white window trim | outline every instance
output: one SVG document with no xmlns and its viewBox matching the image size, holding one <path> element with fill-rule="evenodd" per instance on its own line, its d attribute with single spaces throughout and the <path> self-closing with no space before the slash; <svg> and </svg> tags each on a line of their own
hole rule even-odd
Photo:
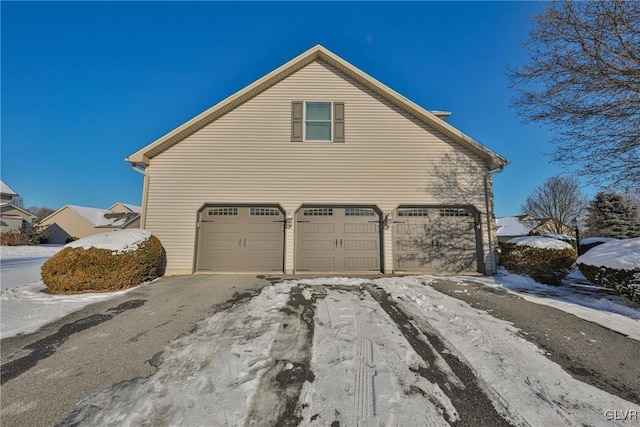
<svg viewBox="0 0 640 427">
<path fill-rule="evenodd" d="M 303 101 L 303 118 L 302 122 L 303 128 L 303 142 L 316 143 L 333 143 L 334 137 L 334 108 L 333 101 L 321 100 L 310 100 L 306 101 Z M 307 108 L 307 103 L 330 103 L 330 140 L 308 140 L 306 136 L 307 124 L 306 114 Z"/>
</svg>

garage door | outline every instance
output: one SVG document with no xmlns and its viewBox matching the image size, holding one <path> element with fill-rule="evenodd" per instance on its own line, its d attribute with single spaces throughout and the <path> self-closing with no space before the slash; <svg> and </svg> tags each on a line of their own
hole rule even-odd
<svg viewBox="0 0 640 427">
<path fill-rule="evenodd" d="M 476 272 L 478 265 L 477 261 L 476 228 L 475 215 L 465 208 L 402 207 L 397 210 L 394 220 L 393 230 L 394 248 L 394 270 L 399 271 L 449 272 Z"/>
<path fill-rule="evenodd" d="M 355 207 L 317 207 L 312 208 L 303 208 L 298 211 L 296 219 L 296 254 L 295 263 L 297 271 L 326 272 L 379 272 L 381 268 L 380 234 L 380 214 L 371 208 Z"/>
<path fill-rule="evenodd" d="M 197 267 L 198 271 L 225 272 L 269 272 L 273 271 L 282 272 L 284 259 L 284 216 L 281 210 L 275 207 L 217 207 L 207 207 L 200 213 L 199 244 Z"/>
</svg>

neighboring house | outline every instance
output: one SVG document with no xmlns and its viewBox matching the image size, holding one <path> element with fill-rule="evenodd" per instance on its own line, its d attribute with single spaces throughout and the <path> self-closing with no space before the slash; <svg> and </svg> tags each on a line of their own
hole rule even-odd
<svg viewBox="0 0 640 427">
<path fill-rule="evenodd" d="M 24 209 L 11 203 L 14 197 L 18 197 L 18 194 L 2 181 L 0 179 L 0 232 L 21 232 L 25 231 L 27 227 L 35 221 L 37 217 Z"/>
<path fill-rule="evenodd" d="M 531 235 L 540 235 L 552 233 L 557 233 L 552 219 L 548 218 L 536 218 L 528 213 L 524 215 L 512 216 L 496 218 L 498 243 L 503 243 L 513 238 Z M 565 234 L 570 236 L 575 235 L 575 230 L 568 225 L 563 224 L 561 234 Z"/>
<path fill-rule="evenodd" d="M 500 171 L 509 162 L 444 121 L 450 113 L 425 110 L 321 46 L 316 46 L 128 157 L 133 167 L 144 175 L 142 226 L 158 236 L 166 252 L 166 275 L 199 272 L 367 272 L 401 273 L 406 272 L 495 272 L 492 175 Z"/>
<path fill-rule="evenodd" d="M 106 210 L 88 207 L 69 205 L 63 207 L 42 220 L 39 224 L 47 226 L 46 236 L 49 243 L 62 244 L 73 238 L 82 238 L 93 234 L 127 228 L 138 228 L 140 224 L 140 206 L 129 205 L 118 202 Z"/>
</svg>

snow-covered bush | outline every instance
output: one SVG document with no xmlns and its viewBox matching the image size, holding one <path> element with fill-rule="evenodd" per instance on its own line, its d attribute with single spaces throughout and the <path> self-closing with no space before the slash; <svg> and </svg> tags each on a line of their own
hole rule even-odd
<svg viewBox="0 0 640 427">
<path fill-rule="evenodd" d="M 137 229 L 127 229 L 93 235 L 67 244 L 64 249 L 53 256 L 44 264 L 41 271 L 43 281 L 51 293 L 72 293 L 112 291 L 128 288 L 157 277 L 163 250 L 160 241 L 148 231 Z"/>
<path fill-rule="evenodd" d="M 587 279 L 596 284 L 613 290 L 621 294 L 629 296 L 632 300 L 640 302 L 640 238 L 632 238 L 634 239 L 616 240 L 601 244 L 578 258 L 578 266 L 580 270 Z"/>
<path fill-rule="evenodd" d="M 562 280 L 570 271 L 577 258 L 576 252 L 569 243 L 551 238 L 538 236 L 529 236 L 511 239 L 501 246 L 501 263 L 508 271 L 528 276 L 541 283 L 552 285 L 560 285 Z"/>
<path fill-rule="evenodd" d="M 616 241 L 617 239 L 605 237 L 589 237 L 591 238 L 580 239 L 580 254 L 584 254 L 591 249 L 604 243 L 607 243 L 612 241 Z"/>
</svg>

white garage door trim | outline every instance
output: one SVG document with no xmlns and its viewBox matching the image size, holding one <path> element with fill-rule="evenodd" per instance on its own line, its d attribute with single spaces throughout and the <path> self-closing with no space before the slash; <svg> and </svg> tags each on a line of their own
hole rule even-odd
<svg viewBox="0 0 640 427">
<path fill-rule="evenodd" d="M 339 273 L 347 272 L 352 273 L 378 273 L 382 271 L 383 261 L 382 229 L 381 224 L 382 212 L 374 205 L 332 205 L 304 205 L 296 211 L 295 246 L 294 264 L 296 272 L 306 273 L 317 272 L 328 273 L 332 272 Z"/>
<path fill-rule="evenodd" d="M 278 204 L 206 204 L 198 210 L 194 271 L 199 272 L 260 273 L 280 273 L 284 272 L 285 222 L 285 212 Z"/>
<path fill-rule="evenodd" d="M 471 205 L 400 205 L 393 212 L 393 263 L 395 272 L 420 272 L 443 273 L 480 272 L 482 264 L 482 238 L 480 230 L 480 212 Z"/>
</svg>

